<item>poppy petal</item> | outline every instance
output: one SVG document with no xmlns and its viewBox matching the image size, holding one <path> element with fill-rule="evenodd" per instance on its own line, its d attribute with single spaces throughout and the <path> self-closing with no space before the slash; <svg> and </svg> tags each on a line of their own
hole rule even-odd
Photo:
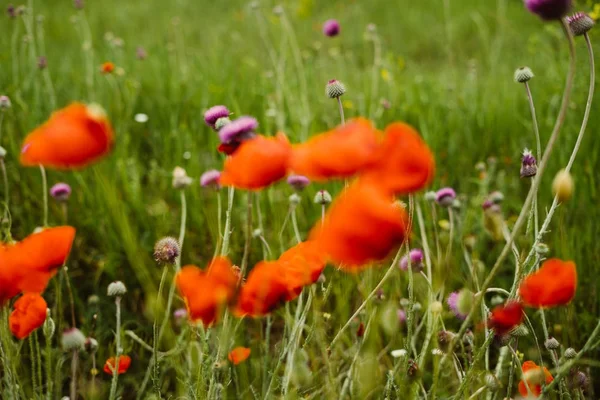
<svg viewBox="0 0 600 400">
<path fill-rule="evenodd" d="M 242 347 L 236 347 L 228 354 L 228 358 L 230 362 L 231 362 L 235 365 L 237 365 L 243 362 L 249 357 L 251 353 L 251 349 L 250 348 Z"/>
<path fill-rule="evenodd" d="M 14 303 L 13 310 L 9 317 L 9 326 L 11 331 L 15 337 L 21 340 L 29 336 L 33 331 L 42 326 L 47 316 L 47 304 L 41 295 L 34 293 L 26 293 Z"/>
<path fill-rule="evenodd" d="M 509 332 L 521 323 L 524 317 L 523 306 L 518 302 L 507 302 L 509 303 L 495 307 L 491 312 L 488 322 L 488 326 L 496 331 L 497 335 L 503 335 Z"/>
<path fill-rule="evenodd" d="M 577 272 L 575 263 L 571 261 L 564 261 L 557 259 L 549 259 L 543 263 L 539 270 L 527 276 L 520 285 L 519 293 L 524 303 L 529 306 L 538 308 L 549 307 L 553 307 L 567 304 L 574 298 L 577 285 Z"/>
</svg>

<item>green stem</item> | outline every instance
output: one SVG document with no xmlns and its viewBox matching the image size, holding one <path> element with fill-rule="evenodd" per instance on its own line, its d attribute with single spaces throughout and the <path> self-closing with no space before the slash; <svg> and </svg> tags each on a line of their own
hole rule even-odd
<svg viewBox="0 0 600 400">
<path fill-rule="evenodd" d="M 121 343 L 121 307 L 120 309 L 121 297 L 117 295 L 115 299 L 116 311 L 116 329 L 115 333 L 116 345 L 116 354 L 115 367 L 113 373 L 112 379 L 109 399 L 112 400 L 116 399 L 117 383 L 118 381 L 120 357 L 122 352 Z"/>
<path fill-rule="evenodd" d="M 227 256 L 229 249 L 229 244 L 231 232 L 231 218 L 234 198 L 235 190 L 233 187 L 228 187 L 228 203 L 226 213 L 226 217 L 224 231 L 223 241 L 221 249 L 221 256 Z"/>
<path fill-rule="evenodd" d="M 337 97 L 338 108 L 339 110 L 341 121 L 341 125 L 345 125 L 345 121 L 343 103 L 342 105 L 341 97 Z"/>
<path fill-rule="evenodd" d="M 48 225 L 48 188 L 46 172 L 44 166 L 40 164 L 40 170 L 42 178 L 43 192 L 43 227 L 47 227 Z"/>
</svg>

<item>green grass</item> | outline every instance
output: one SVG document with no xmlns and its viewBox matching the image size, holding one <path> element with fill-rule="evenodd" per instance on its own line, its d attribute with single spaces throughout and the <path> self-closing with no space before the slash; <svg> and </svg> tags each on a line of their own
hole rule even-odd
<svg viewBox="0 0 600 400">
<path fill-rule="evenodd" d="M 161 236 L 178 234 L 180 215 L 179 193 L 170 187 L 173 167 L 182 165 L 196 182 L 187 190 L 188 220 L 182 263 L 204 266 L 212 256 L 217 239 L 216 195 L 199 187 L 197 179 L 204 170 L 221 167 L 224 158 L 217 153 L 218 136 L 204 124 L 202 112 L 213 104 L 225 104 L 237 115 L 254 115 L 267 135 L 284 130 L 294 143 L 339 123 L 336 103 L 324 95 L 325 82 L 336 77 L 349 87 L 344 99 L 346 117 L 371 116 L 379 128 L 400 119 L 416 126 L 436 155 L 437 171 L 433 188 L 452 186 L 465 196 L 460 235 L 478 237 L 473 255 L 488 272 L 502 247 L 483 234 L 480 189 L 475 163 L 494 157 L 498 170 L 487 189 L 505 193 L 504 214 L 514 223 L 530 185 L 518 177 L 522 148 L 536 146 L 524 88 L 511 80 L 515 68 L 527 64 L 537 76 L 531 81 L 543 143 L 547 142 L 559 107 L 568 61 L 567 47 L 558 24 L 545 24 L 525 11 L 520 0 L 454 0 L 445 14 L 444 2 L 403 0 L 341 1 L 298 0 L 282 2 L 289 25 L 271 11 L 276 2 L 262 2 L 254 12 L 246 1 L 107 1 L 87 3 L 83 12 L 74 9 L 70 1 L 30 1 L 34 16 L 11 20 L 3 15 L 0 39 L 0 93 L 9 95 L 14 106 L 4 113 L 1 145 L 7 149 L 12 237 L 20 240 L 42 222 L 42 191 L 39 170 L 18 165 L 20 144 L 27 133 L 47 119 L 55 107 L 45 74 L 51 79 L 58 109 L 74 101 L 97 102 L 106 108 L 116 132 L 116 146 L 111 156 L 97 165 L 78 172 L 48 171 L 50 185 L 63 180 L 73 187 L 67 222 L 79 230 L 69 264 L 80 328 L 99 340 L 98 361 L 113 354 L 114 307 L 104 290 L 109 282 L 122 279 L 130 289 L 123 306 L 123 325 L 151 344 L 153 318 L 162 319 L 163 307 L 156 308 L 156 295 L 162 270 L 152 259 L 152 246 Z M 386 266 L 354 276 L 330 268 L 326 274 L 332 290 L 325 301 L 317 284 L 314 310 L 307 319 L 314 330 L 300 356 L 293 383 L 300 393 L 335 398 L 354 356 L 359 353 L 353 398 L 381 398 L 387 370 L 394 367 L 394 360 L 383 352 L 404 347 L 405 330 L 385 323 L 400 298 L 408 297 L 406 274 L 396 271 L 385 285 L 386 301 L 369 303 L 360 321 L 374 321 L 365 340 L 356 340 L 354 324 L 333 351 L 329 379 L 324 362 L 328 343 L 380 280 Z M 582 348 L 599 316 L 598 280 L 600 252 L 598 173 L 600 161 L 596 132 L 600 124 L 599 114 L 592 112 L 587 134 L 573 171 L 576 187 L 574 197 L 557 211 L 546 239 L 553 256 L 576 261 L 580 278 L 576 299 L 570 306 L 546 313 L 551 333 L 566 347 Z M 251 398 L 250 384 L 259 397 L 265 381 L 264 358 L 272 371 L 291 323 L 283 310 L 274 313 L 270 348 L 264 348 L 264 320 L 245 320 L 235 343 L 251 346 L 253 357 L 232 372 L 227 366 L 222 372 L 228 398 Z M 578 68 L 567 120 L 547 169 L 540 193 L 541 213 L 551 204 L 551 179 L 569 158 L 583 115 L 589 79 L 584 41 L 577 38 Z M 259 194 L 264 235 L 276 255 L 295 242 L 290 226 L 278 240 L 291 191 L 283 182 Z M 163 395 L 186 396 L 186 351 L 161 363 Z M 124 350 L 135 358 L 130 372 L 122 378 L 124 398 L 133 398 L 151 355 L 126 337 Z M 338 194 L 340 183 L 312 184 L 304 193 L 298 210 L 301 235 L 306 236 L 322 210 L 311 199 L 321 187 Z M 446 294 L 463 286 L 470 278 L 458 245 L 448 271 L 437 270 L 436 281 L 444 275 Z M 244 244 L 245 196 L 237 193 L 233 216 L 232 259 L 240 263 Z M 339 38 L 325 38 L 320 25 L 327 18 L 338 18 L 343 28 Z M 507 260 L 493 286 L 510 287 L 514 265 Z M 88 397 L 90 356 L 83 355 L 81 394 Z M 415 276 L 415 299 L 427 306 L 427 285 Z M 366 33 L 368 23 L 374 23 L 381 48 L 380 59 Z M 50 203 L 50 225 L 65 224 L 59 204 Z M 98 71 L 104 61 L 113 61 L 122 72 L 107 77 Z M 249 265 L 263 259 L 261 242 L 253 240 Z M 174 328 L 160 348 L 165 350 L 173 346 L 180 328 Z M 56 309 L 56 286 L 51 284 L 44 297 Z M 433 366 L 431 357 L 421 375 L 430 383 Z M 530 337 L 518 348 L 528 356 L 534 344 Z M 37 56 L 47 56 L 48 70 L 37 70 Z M 136 47 L 144 46 L 149 56 L 142 61 L 135 58 Z M 59 327 L 64 327 L 68 308 L 57 310 Z M 109 32 L 125 41 L 119 48 L 106 39 Z M 26 40 L 25 20 L 33 21 L 34 35 Z M 110 380 L 101 376 L 102 398 L 106 398 Z M 147 113 L 148 124 L 134 122 L 135 113 Z M 66 395 L 69 375 L 67 360 L 62 368 Z M 25 362 L 18 368 L 25 383 L 30 370 Z M 455 385 L 449 377 L 441 390 L 451 394 Z M 458 329 L 459 324 L 448 314 L 447 329 Z M 88 303 L 92 294 L 100 297 L 99 303 Z M 381 99 L 389 100 L 391 107 L 383 110 Z M 430 212 L 426 209 L 427 225 L 433 227 Z M 597 32 L 591 31 L 592 43 L 598 42 Z M 586 355 L 590 360 L 598 356 L 598 351 Z M 529 242 L 524 239 L 518 242 L 524 249 Z"/>
</svg>

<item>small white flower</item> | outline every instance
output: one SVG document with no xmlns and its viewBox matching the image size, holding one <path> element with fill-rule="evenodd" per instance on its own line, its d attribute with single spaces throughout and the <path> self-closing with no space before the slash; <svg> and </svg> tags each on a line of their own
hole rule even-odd
<svg viewBox="0 0 600 400">
<path fill-rule="evenodd" d="M 176 167 L 173 172 L 173 187 L 177 189 L 181 189 L 186 187 L 190 185 L 192 183 L 192 179 L 189 177 L 184 169 L 180 167 Z"/>
<path fill-rule="evenodd" d="M 146 123 L 149 119 L 148 115 L 147 115 L 143 113 L 137 113 L 139 114 L 135 114 L 134 119 L 136 122 L 141 123 Z"/>
<path fill-rule="evenodd" d="M 395 358 L 402 358 L 406 356 L 407 355 L 407 351 L 404 349 L 397 349 L 390 352 L 391 356 Z"/>
</svg>

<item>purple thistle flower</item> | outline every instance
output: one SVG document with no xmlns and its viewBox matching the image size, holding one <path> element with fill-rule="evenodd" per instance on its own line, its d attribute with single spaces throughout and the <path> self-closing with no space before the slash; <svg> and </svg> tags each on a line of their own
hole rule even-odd
<svg viewBox="0 0 600 400">
<path fill-rule="evenodd" d="M 139 46 L 138 46 L 136 50 L 136 56 L 139 60 L 143 60 L 147 58 L 147 53 L 145 49 L 143 47 Z"/>
<path fill-rule="evenodd" d="M 410 259 L 411 270 L 419 272 L 418 271 L 422 270 L 424 257 L 423 253 L 421 249 L 411 249 L 410 252 L 402 257 L 399 262 L 399 268 L 404 271 L 408 271 L 409 263 Z"/>
<path fill-rule="evenodd" d="M 533 13 L 545 20 L 557 20 L 563 17 L 570 9 L 572 4 L 572 0 L 523 0 L 528 10 Z"/>
<path fill-rule="evenodd" d="M 180 326 L 187 317 L 188 314 L 186 309 L 184 308 L 178 308 L 180 309 L 176 309 L 173 313 L 173 316 L 175 320 L 176 325 L 178 325 Z"/>
<path fill-rule="evenodd" d="M 537 164 L 536 160 L 531 151 L 526 149 L 523 153 L 521 168 L 520 173 L 521 178 L 530 177 L 534 177 L 537 173 Z"/>
<path fill-rule="evenodd" d="M 258 126 L 258 122 L 255 118 L 247 116 L 242 116 L 221 128 L 219 131 L 219 137 L 222 143 L 227 143 L 238 142 L 253 136 L 254 132 Z"/>
<path fill-rule="evenodd" d="M 441 189 L 437 191 L 436 196 L 436 201 L 440 206 L 447 207 L 451 206 L 456 198 L 456 194 L 455 190 L 449 187 L 446 187 Z"/>
<path fill-rule="evenodd" d="M 216 189 L 220 187 L 219 183 L 219 179 L 221 175 L 221 172 L 217 170 L 210 170 L 203 173 L 200 178 L 200 185 L 203 187 L 212 187 Z"/>
<path fill-rule="evenodd" d="M 331 19 L 324 22 L 323 27 L 323 32 L 326 36 L 331 37 L 337 36 L 339 34 L 340 30 L 340 25 L 338 21 L 334 19 Z"/>
<path fill-rule="evenodd" d="M 291 174 L 293 175 L 289 175 L 287 179 L 287 183 L 295 189 L 295 190 L 300 191 L 310 184 L 310 182 L 309 178 L 305 177 L 306 176 Z"/>
<path fill-rule="evenodd" d="M 68 200 L 70 196 L 72 191 L 70 186 L 66 183 L 58 183 L 54 185 L 53 185 L 50 190 L 50 194 L 55 200 L 60 202 L 64 202 Z"/>
<path fill-rule="evenodd" d="M 397 311 L 397 317 L 400 323 L 404 323 L 405 322 L 407 318 L 405 310 L 399 309 Z"/>
<path fill-rule="evenodd" d="M 207 125 L 214 129 L 216 121 L 220 118 L 227 117 L 231 114 L 225 106 L 221 105 L 217 105 L 208 109 L 204 114 L 204 119 Z"/>
<path fill-rule="evenodd" d="M 456 317 L 462 320 L 465 320 L 467 316 L 459 311 L 458 308 L 458 301 L 459 293 L 457 292 L 453 292 L 448 296 L 447 301 L 447 303 L 449 307 Z"/>
<path fill-rule="evenodd" d="M 574 36 L 579 36 L 583 35 L 589 31 L 595 25 L 595 21 L 587 14 L 583 12 L 578 12 L 573 15 L 568 17 L 567 16 L 567 21 L 572 32 Z"/>
</svg>

